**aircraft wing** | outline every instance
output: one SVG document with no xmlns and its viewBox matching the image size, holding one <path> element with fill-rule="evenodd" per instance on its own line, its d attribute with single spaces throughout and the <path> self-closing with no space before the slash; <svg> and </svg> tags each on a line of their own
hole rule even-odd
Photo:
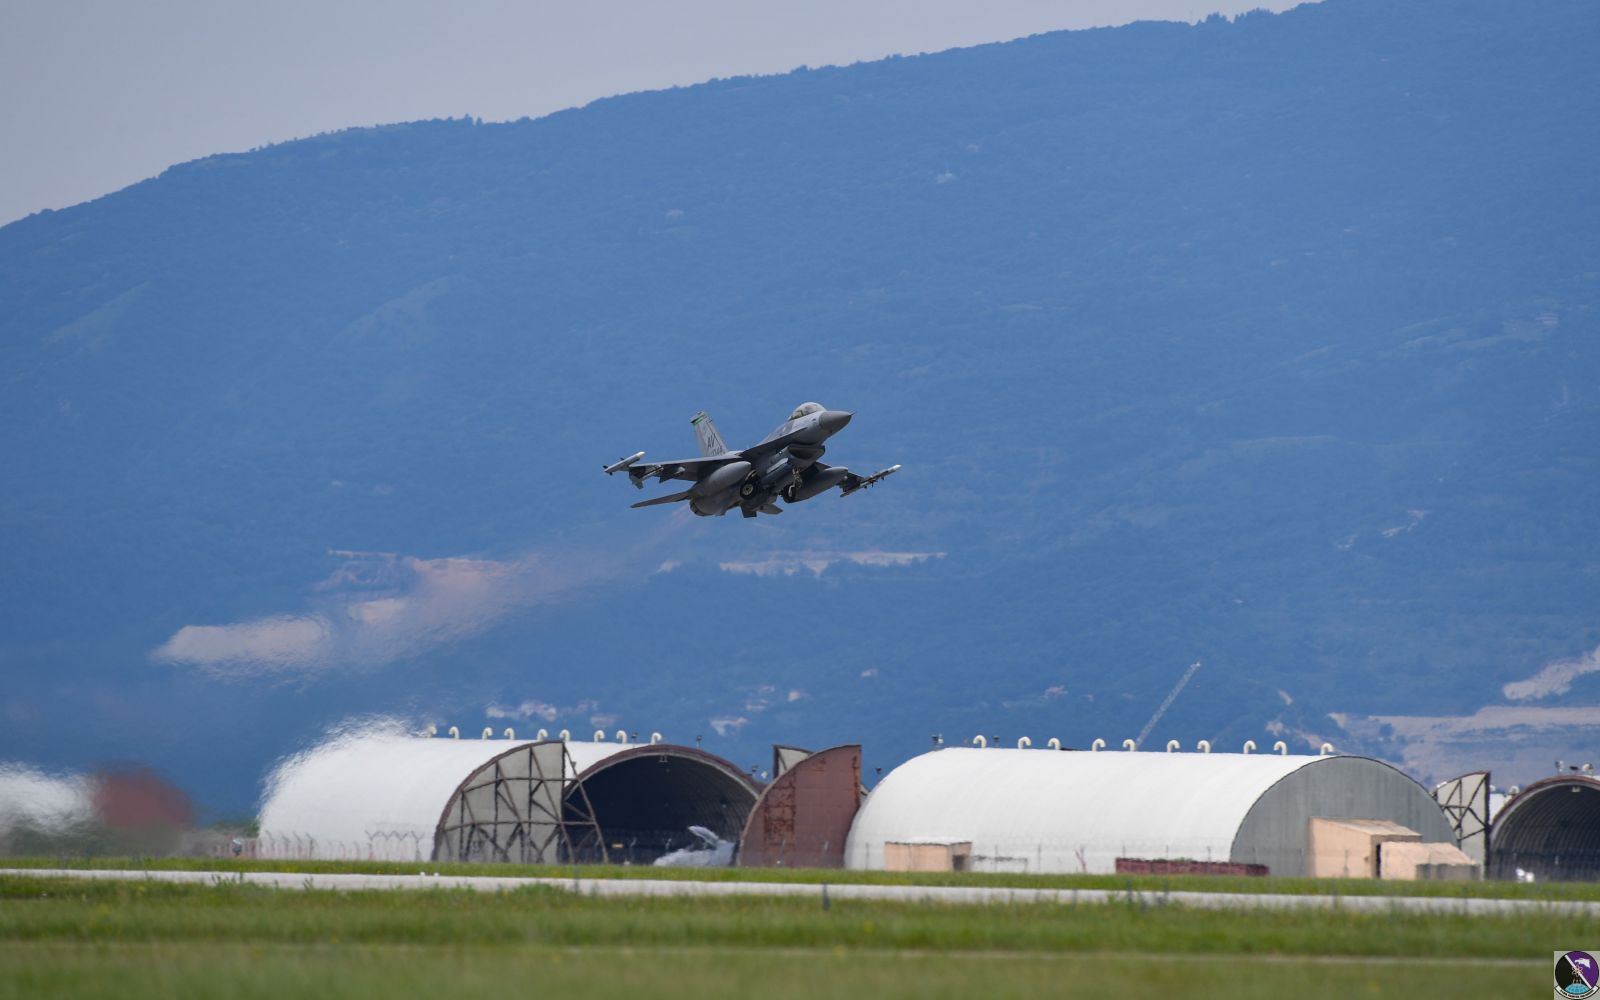
<svg viewBox="0 0 1600 1000">
<path fill-rule="evenodd" d="M 644 481 L 655 477 L 659 483 L 670 480 L 697 481 L 709 470 L 733 461 L 743 460 L 743 453 L 735 451 L 708 457 L 635 464 L 626 469 L 629 477 L 635 486 L 642 488 Z"/>
<path fill-rule="evenodd" d="M 871 487 L 901 469 L 901 464 L 897 464 L 864 477 L 853 473 L 847 473 L 839 484 L 842 496 L 847 496 L 860 489 Z"/>
<path fill-rule="evenodd" d="M 744 460 L 750 461 L 753 465 L 775 454 L 787 446 L 774 441 L 765 441 L 742 450 L 736 454 Z M 790 446 L 792 451 L 800 451 L 809 450 L 804 446 Z M 820 455 L 823 449 L 819 447 L 815 449 L 816 454 Z"/>
</svg>

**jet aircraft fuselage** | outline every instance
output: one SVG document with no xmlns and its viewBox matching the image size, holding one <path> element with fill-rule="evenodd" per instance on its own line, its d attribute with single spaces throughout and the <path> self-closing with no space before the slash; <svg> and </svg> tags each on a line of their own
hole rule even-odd
<svg viewBox="0 0 1600 1000">
<path fill-rule="evenodd" d="M 640 490 L 647 478 L 684 480 L 693 484 L 686 490 L 633 504 L 633 508 L 686 501 L 696 515 L 717 517 L 737 507 L 745 517 L 782 513 L 776 502 L 780 498 L 788 505 L 802 502 L 838 486 L 843 496 L 874 484 L 900 469 L 898 464 L 863 478 L 840 466 L 828 466 L 818 461 L 826 451 L 826 442 L 849 423 L 853 414 L 808 401 L 795 409 L 790 417 L 754 446 L 737 451 L 729 450 L 704 411 L 691 419 L 701 449 L 700 458 L 643 464 L 643 451 L 604 468 L 608 475 L 623 470 Z"/>
</svg>

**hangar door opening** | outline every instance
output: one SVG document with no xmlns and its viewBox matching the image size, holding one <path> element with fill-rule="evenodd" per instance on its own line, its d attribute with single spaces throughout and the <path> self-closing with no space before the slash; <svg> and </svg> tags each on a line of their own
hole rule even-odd
<svg viewBox="0 0 1600 1000">
<path fill-rule="evenodd" d="M 586 769 L 566 796 L 565 809 L 568 822 L 580 821 L 587 807 L 605 840 L 605 858 L 612 863 L 651 864 L 668 852 L 705 846 L 689 827 L 705 827 L 721 841 L 736 844 L 758 797 L 758 787 L 730 762 L 692 748 L 658 745 L 637 747 L 614 755 Z M 575 859 L 582 862 L 600 862 L 599 852 L 588 848 Z"/>
<path fill-rule="evenodd" d="M 1600 781 L 1587 777 L 1572 776 L 1546 779 L 1526 787 L 1506 804 L 1495 819 L 1490 838 L 1490 877 L 1510 879 L 1529 874 L 1538 881 L 1600 881 Z"/>
</svg>

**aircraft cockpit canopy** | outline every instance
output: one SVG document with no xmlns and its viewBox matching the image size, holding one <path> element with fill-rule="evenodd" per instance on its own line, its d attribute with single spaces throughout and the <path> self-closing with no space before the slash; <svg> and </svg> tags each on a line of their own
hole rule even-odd
<svg viewBox="0 0 1600 1000">
<path fill-rule="evenodd" d="M 795 409 L 788 419 L 792 421 L 811 414 L 823 411 L 824 407 L 818 403 L 814 402 L 805 402 Z"/>
</svg>

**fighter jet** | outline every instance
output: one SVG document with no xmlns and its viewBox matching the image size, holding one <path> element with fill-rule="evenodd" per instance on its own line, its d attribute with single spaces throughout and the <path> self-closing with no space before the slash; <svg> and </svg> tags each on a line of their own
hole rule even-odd
<svg viewBox="0 0 1600 1000">
<path fill-rule="evenodd" d="M 737 507 L 745 518 L 783 513 L 775 501 L 780 498 L 788 504 L 800 503 L 838 486 L 843 496 L 871 486 L 902 468 L 897 464 L 867 476 L 856 475 L 843 466 L 829 466 L 819 461 L 825 451 L 825 442 L 851 422 L 852 412 L 828 410 L 816 402 L 805 402 L 755 447 L 730 451 L 704 410 L 691 418 L 702 457 L 643 464 L 644 452 L 636 453 L 602 469 L 608 476 L 624 470 L 635 487 L 643 490 L 645 480 L 655 477 L 657 481 L 680 480 L 694 484 L 686 490 L 631 504 L 637 508 L 688 501 L 691 510 L 698 516 L 720 516 Z"/>
</svg>

